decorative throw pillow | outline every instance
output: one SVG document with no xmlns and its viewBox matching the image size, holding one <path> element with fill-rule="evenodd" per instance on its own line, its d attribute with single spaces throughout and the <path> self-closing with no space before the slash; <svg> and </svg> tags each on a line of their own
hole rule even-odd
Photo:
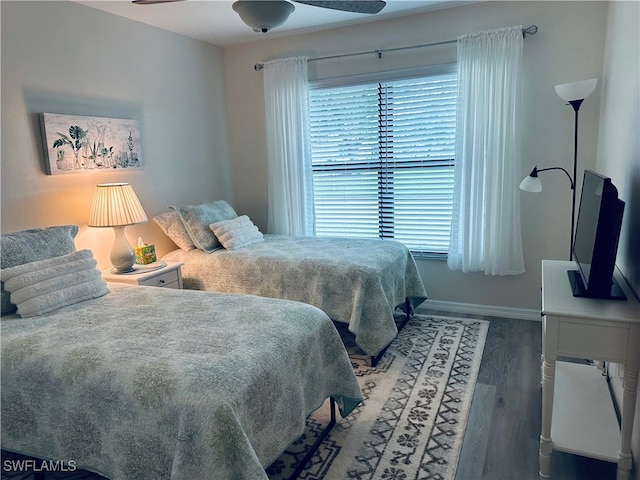
<svg viewBox="0 0 640 480">
<path fill-rule="evenodd" d="M 225 249 L 231 250 L 242 248 L 257 242 L 263 241 L 263 235 L 253 223 L 248 216 L 243 215 L 234 219 L 217 222 L 210 225 L 210 229 L 218 239 Z"/>
<path fill-rule="evenodd" d="M 76 251 L 74 239 L 78 232 L 78 226 L 74 225 L 37 228 L 11 233 L 1 234 L 0 239 L 0 253 L 1 261 L 0 268 L 4 269 L 27 263 L 64 255 Z M 16 306 L 10 302 L 9 294 L 5 290 L 4 283 L 2 283 L 1 294 L 1 314 L 6 315 L 16 311 Z"/>
<path fill-rule="evenodd" d="M 90 250 L 82 250 L 65 255 L 19 265 L 2 270 L 0 274 L 7 290 L 11 296 L 11 300 L 17 307 L 18 314 L 23 317 L 29 317 L 39 315 L 56 310 L 63 307 L 105 295 L 108 291 L 106 283 L 102 278 L 100 273 L 96 268 L 96 262 Z"/>
<path fill-rule="evenodd" d="M 220 221 L 236 218 L 237 214 L 229 204 L 223 200 L 198 205 L 178 206 L 169 206 L 179 214 L 185 228 L 191 239 L 196 247 L 208 253 L 212 252 L 221 247 L 220 243 L 209 227 L 210 224 Z"/>
<path fill-rule="evenodd" d="M 177 211 L 171 211 L 159 215 L 153 218 L 155 222 L 172 241 L 180 248 L 188 251 L 196 248 L 188 233 L 185 228 Z"/>
</svg>

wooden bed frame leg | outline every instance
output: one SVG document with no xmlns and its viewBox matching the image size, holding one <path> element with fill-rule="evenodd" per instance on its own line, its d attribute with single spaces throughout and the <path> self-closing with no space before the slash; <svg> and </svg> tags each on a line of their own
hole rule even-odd
<svg viewBox="0 0 640 480">
<path fill-rule="evenodd" d="M 398 326 L 398 334 L 405 327 L 407 323 L 410 319 L 413 312 L 412 311 L 411 304 L 409 298 L 405 298 L 405 315 L 404 319 Z M 382 357 L 383 357 L 390 345 L 389 344 L 382 350 L 377 354 L 375 356 L 371 356 L 371 366 L 375 368 Z"/>
<path fill-rule="evenodd" d="M 288 480 L 296 480 L 299 475 L 318 450 L 322 443 L 336 423 L 336 403 L 334 398 L 330 396 L 330 407 L 331 415 L 329 423 L 325 427 L 311 448 L 300 462 Z"/>
</svg>

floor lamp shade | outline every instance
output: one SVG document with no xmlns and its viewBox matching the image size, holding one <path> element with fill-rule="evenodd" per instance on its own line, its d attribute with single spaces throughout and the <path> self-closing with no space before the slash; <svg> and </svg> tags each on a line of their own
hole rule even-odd
<svg viewBox="0 0 640 480">
<path fill-rule="evenodd" d="M 562 99 L 568 101 L 583 100 L 592 94 L 597 84 L 597 79 L 590 79 L 557 85 L 555 87 L 557 95 Z"/>
<path fill-rule="evenodd" d="M 540 179 L 537 174 L 537 167 L 535 167 L 531 173 L 526 177 L 522 181 L 519 186 L 521 190 L 534 193 L 538 193 L 542 191 L 542 183 Z"/>
<path fill-rule="evenodd" d="M 116 271 L 121 273 L 131 271 L 135 258 L 134 252 L 125 237 L 124 230 L 126 226 L 146 222 L 148 219 L 131 185 L 126 183 L 97 184 L 93 200 L 88 226 L 93 227 L 110 227 L 114 228 L 115 237 L 110 256 L 111 263 Z"/>
</svg>

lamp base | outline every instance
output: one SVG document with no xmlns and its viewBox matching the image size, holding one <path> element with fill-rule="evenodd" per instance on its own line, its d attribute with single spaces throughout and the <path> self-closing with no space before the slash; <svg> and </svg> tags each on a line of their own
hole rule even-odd
<svg viewBox="0 0 640 480">
<path fill-rule="evenodd" d="M 117 226 L 113 228 L 115 237 L 113 246 L 110 255 L 110 260 L 115 274 L 132 272 L 135 259 L 135 255 L 125 236 L 124 232 L 125 226 Z"/>
<path fill-rule="evenodd" d="M 135 270 L 134 268 L 130 268 L 126 270 L 119 270 L 114 267 L 113 267 L 110 273 L 117 274 L 127 274 L 135 272 Z"/>
<path fill-rule="evenodd" d="M 156 262 L 149 264 L 144 265 L 136 264 L 128 271 L 118 271 L 112 268 L 109 271 L 110 274 L 119 275 L 125 275 L 147 273 L 155 271 L 166 267 L 167 263 L 163 261 L 156 261 Z"/>
</svg>

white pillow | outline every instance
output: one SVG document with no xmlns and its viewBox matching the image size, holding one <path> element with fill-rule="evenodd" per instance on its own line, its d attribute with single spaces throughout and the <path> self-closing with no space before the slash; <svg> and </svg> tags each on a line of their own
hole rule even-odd
<svg viewBox="0 0 640 480">
<path fill-rule="evenodd" d="M 96 268 L 96 262 L 90 250 L 81 250 L 66 255 L 60 256 L 3 269 L 0 274 L 6 290 L 10 293 L 11 302 L 17 306 L 18 314 L 23 317 L 29 317 L 44 314 L 63 307 L 105 295 L 108 291 L 106 283 L 102 278 L 100 273 Z"/>
<path fill-rule="evenodd" d="M 210 224 L 209 227 L 223 247 L 229 250 L 240 249 L 257 242 L 263 241 L 263 235 L 253 223 L 246 214 L 229 220 L 224 220 Z"/>
<path fill-rule="evenodd" d="M 78 232 L 78 225 L 66 225 L 41 228 L 35 228 L 12 233 L 1 233 L 0 238 L 0 254 L 1 260 L 0 269 L 8 268 L 27 263 L 63 255 L 76 251 L 74 239 Z M 5 291 L 3 282 L 1 288 L 1 315 L 11 314 L 16 311 L 16 306 L 9 301 L 9 293 Z"/>
</svg>

